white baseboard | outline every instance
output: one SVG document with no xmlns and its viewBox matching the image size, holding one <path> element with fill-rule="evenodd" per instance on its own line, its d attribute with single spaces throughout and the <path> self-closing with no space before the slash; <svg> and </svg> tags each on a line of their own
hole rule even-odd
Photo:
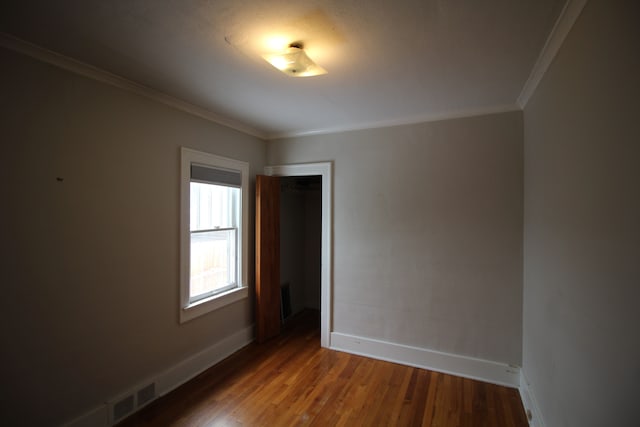
<svg viewBox="0 0 640 427">
<path fill-rule="evenodd" d="M 171 391 L 227 357 L 252 342 L 254 338 L 254 329 L 253 325 L 239 331 L 168 369 L 158 376 L 156 380 L 158 395 L 161 396 Z"/>
<path fill-rule="evenodd" d="M 506 364 L 436 351 L 345 334 L 335 332 L 331 333 L 331 349 L 402 364 L 487 382 L 512 387 L 518 387 L 520 379 L 520 368 Z"/>
<path fill-rule="evenodd" d="M 522 370 L 520 371 L 520 383 L 519 390 L 522 402 L 529 421 L 530 427 L 546 427 L 543 419 L 533 391 L 530 388 L 530 384 Z"/>
<path fill-rule="evenodd" d="M 528 388 L 528 384 L 519 367 L 501 363 L 409 346 L 334 332 L 331 335 L 331 348 L 336 350 L 459 376 L 511 387 L 519 387 L 520 393 L 525 410 L 530 410 L 533 416 L 530 426 L 545 427 L 532 393 Z M 254 337 L 254 327 L 250 326 L 239 331 L 194 355 L 180 362 L 152 378 L 136 384 L 147 384 L 152 382 L 156 383 L 156 398 L 168 393 L 253 341 Z M 114 398 L 71 421 L 65 424 L 65 427 L 108 427 L 112 425 L 108 410 L 117 399 Z M 136 386 L 116 396 L 122 396 L 133 393 L 137 390 Z M 132 412 L 138 411 L 142 406 Z"/>
<path fill-rule="evenodd" d="M 64 424 L 65 427 L 108 427 L 114 424 L 110 411 L 114 405 L 121 397 L 134 394 L 139 389 L 139 385 L 155 383 L 156 395 L 154 399 L 135 408 L 128 416 L 159 397 L 168 393 L 224 359 L 253 341 L 254 337 L 254 326 L 252 325 L 237 332 L 171 367 L 155 376 L 131 386 L 128 390 L 118 394 L 113 398 L 71 421 Z"/>
<path fill-rule="evenodd" d="M 63 425 L 65 427 L 108 427 L 109 418 L 108 409 L 106 403 L 96 407 L 90 411 L 80 416 L 73 420 L 68 422 Z"/>
</svg>

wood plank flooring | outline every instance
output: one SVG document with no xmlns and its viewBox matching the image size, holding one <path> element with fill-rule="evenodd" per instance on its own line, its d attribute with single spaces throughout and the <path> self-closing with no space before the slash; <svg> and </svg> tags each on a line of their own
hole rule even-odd
<svg viewBox="0 0 640 427">
<path fill-rule="evenodd" d="M 517 390 L 482 382 L 329 350 L 320 347 L 317 313 L 309 312 L 297 317 L 280 336 L 262 344 L 253 343 L 120 423 L 118 427 L 149 426 L 427 426 L 435 427 L 452 426 L 523 427 L 528 425 Z"/>
</svg>

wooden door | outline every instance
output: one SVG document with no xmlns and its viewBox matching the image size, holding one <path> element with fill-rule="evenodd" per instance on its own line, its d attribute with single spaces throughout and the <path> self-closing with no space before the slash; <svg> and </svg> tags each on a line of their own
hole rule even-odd
<svg viewBox="0 0 640 427">
<path fill-rule="evenodd" d="M 280 180 L 276 177 L 257 175 L 256 180 L 256 211 L 255 234 L 256 240 L 255 244 L 256 256 L 256 338 L 259 343 L 279 334 L 281 325 L 280 308 L 280 229 L 279 225 L 280 215 Z"/>
</svg>

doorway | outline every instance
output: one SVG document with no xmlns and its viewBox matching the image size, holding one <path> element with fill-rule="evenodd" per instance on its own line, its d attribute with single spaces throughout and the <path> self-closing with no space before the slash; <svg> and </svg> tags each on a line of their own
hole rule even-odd
<svg viewBox="0 0 640 427">
<path fill-rule="evenodd" d="M 284 324 L 293 316 L 306 310 L 310 310 L 319 313 L 321 305 L 321 225 L 322 215 L 321 204 L 322 176 L 292 176 L 280 178 L 280 275 L 281 297 L 281 316 Z"/>
<path fill-rule="evenodd" d="M 321 214 L 320 259 L 320 323 L 321 347 L 330 347 L 330 338 L 332 309 L 331 304 L 332 276 L 332 162 L 325 163 L 299 164 L 290 165 L 270 166 L 265 167 L 265 174 L 270 176 L 287 177 L 305 177 L 318 176 L 321 183 L 320 196 Z"/>
</svg>

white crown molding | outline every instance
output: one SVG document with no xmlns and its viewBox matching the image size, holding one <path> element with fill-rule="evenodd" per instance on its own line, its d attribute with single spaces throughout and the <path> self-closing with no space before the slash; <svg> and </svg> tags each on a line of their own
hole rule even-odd
<svg viewBox="0 0 640 427">
<path fill-rule="evenodd" d="M 420 348 L 373 339 L 334 332 L 331 335 L 331 348 L 336 350 L 406 365 L 463 377 L 511 387 L 518 387 L 520 379 L 520 368 L 502 363 Z"/>
<path fill-rule="evenodd" d="M 171 96 L 157 90 L 88 64 L 55 52 L 0 31 L 0 45 L 6 48 L 85 77 L 126 90 L 214 123 L 263 139 L 267 136 L 264 132 L 239 122 L 219 115 L 211 111 Z"/>
<path fill-rule="evenodd" d="M 537 87 L 588 0 L 568 0 L 560 14 L 515 104 L 497 105 L 472 109 L 454 110 L 446 112 L 427 114 L 405 118 L 367 122 L 306 130 L 296 130 L 277 133 L 267 133 L 234 120 L 222 116 L 204 108 L 194 105 L 151 88 L 98 68 L 25 41 L 8 34 L 0 32 L 0 46 L 4 47 L 83 76 L 132 92 L 204 119 L 262 139 L 269 140 L 338 133 L 352 131 L 407 125 L 523 110 Z"/>
<path fill-rule="evenodd" d="M 405 118 L 367 122 L 350 125 L 322 128 L 307 131 L 303 130 L 269 134 L 265 139 L 270 140 L 290 138 L 314 135 L 320 135 L 362 130 L 374 129 L 423 123 L 462 118 L 502 113 L 522 110 L 517 104 L 509 104 L 507 105 L 500 105 L 471 109 L 458 110 L 440 113 L 431 114 L 427 114 Z"/>
<path fill-rule="evenodd" d="M 518 106 L 523 110 L 557 54 L 563 43 L 587 2 L 587 0 L 567 0 L 567 1 L 545 43 L 529 76 L 522 89 L 517 101 Z"/>
</svg>

